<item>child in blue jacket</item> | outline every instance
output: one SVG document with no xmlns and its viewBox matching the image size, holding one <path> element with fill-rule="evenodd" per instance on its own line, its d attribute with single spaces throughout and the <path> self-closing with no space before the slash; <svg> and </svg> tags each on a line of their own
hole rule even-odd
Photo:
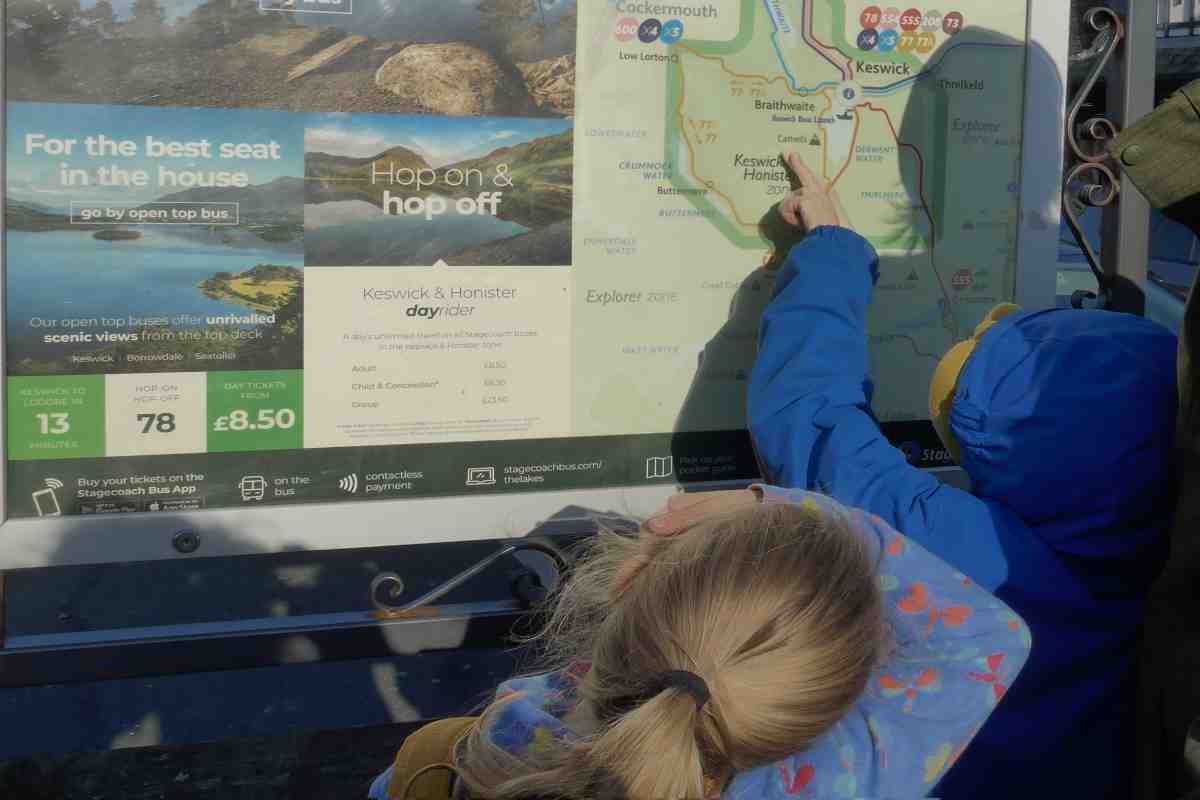
<svg viewBox="0 0 1200 800">
<path fill-rule="evenodd" d="M 938 787 L 938 794 L 949 798 L 1130 797 L 1135 653 L 1146 591 L 1163 565 L 1173 499 L 1172 447 L 1176 410 L 1176 338 L 1164 328 L 1135 316 L 1102 311 L 1058 310 L 1022 313 L 1010 305 L 994 310 L 972 339 L 953 348 L 937 369 L 931 394 L 931 416 L 948 449 L 972 479 L 971 492 L 954 489 L 914 466 L 884 438 L 870 408 L 866 319 L 879 266 L 869 242 L 841 225 L 825 185 L 794 155 L 788 160 L 803 186 L 780 207 L 785 218 L 809 231 L 780 269 L 774 300 L 765 313 L 749 395 L 750 426 L 766 477 L 779 485 L 820 489 L 848 505 L 871 511 L 1005 601 L 1029 623 L 1035 645 L 1028 665 L 975 743 Z"/>
<path fill-rule="evenodd" d="M 786 800 L 790 798 L 914 798 L 926 795 L 997 705 L 1028 656 L 1029 632 L 1009 608 L 879 519 L 817 494 L 758 487 L 745 508 L 699 520 L 681 536 L 636 540 L 602 534 L 593 555 L 574 569 L 545 631 L 551 671 L 504 683 L 482 717 L 441 720 L 414 733 L 370 791 L 374 800 L 700 800 Z"/>
</svg>

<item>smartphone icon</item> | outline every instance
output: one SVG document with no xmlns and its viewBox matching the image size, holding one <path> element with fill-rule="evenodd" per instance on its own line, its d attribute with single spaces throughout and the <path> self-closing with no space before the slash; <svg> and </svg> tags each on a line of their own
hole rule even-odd
<svg viewBox="0 0 1200 800">
<path fill-rule="evenodd" d="M 62 514 L 57 497 L 53 489 L 47 488 L 33 493 L 32 497 L 39 517 L 50 517 L 61 516 Z"/>
</svg>

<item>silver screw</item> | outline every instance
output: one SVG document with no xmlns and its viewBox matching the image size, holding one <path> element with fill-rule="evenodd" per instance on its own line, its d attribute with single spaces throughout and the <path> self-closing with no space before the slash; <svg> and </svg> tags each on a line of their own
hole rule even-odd
<svg viewBox="0 0 1200 800">
<path fill-rule="evenodd" d="M 188 554 L 193 553 L 200 547 L 200 538 L 198 534 L 193 531 L 187 530 L 176 532 L 173 538 L 173 545 L 176 550 L 183 554 Z"/>
</svg>

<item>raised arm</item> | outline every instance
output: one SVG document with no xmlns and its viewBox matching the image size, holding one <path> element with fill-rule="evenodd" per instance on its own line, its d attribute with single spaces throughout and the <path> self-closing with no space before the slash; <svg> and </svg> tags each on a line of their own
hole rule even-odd
<svg viewBox="0 0 1200 800">
<path fill-rule="evenodd" d="M 872 245 L 859 235 L 839 225 L 827 189 L 796 157 L 788 159 L 803 187 L 780 206 L 784 220 L 811 230 L 805 239 L 794 247 L 777 277 L 775 297 L 764 314 L 758 355 L 749 390 L 749 424 L 766 480 L 779 485 L 824 491 L 845 504 L 873 512 L 992 590 L 1005 580 L 1012 547 L 1026 547 L 1015 534 L 1025 527 L 1009 513 L 968 493 L 944 485 L 932 475 L 910 465 L 902 453 L 886 440 L 870 411 L 866 319 L 878 273 L 878 259 Z"/>
</svg>

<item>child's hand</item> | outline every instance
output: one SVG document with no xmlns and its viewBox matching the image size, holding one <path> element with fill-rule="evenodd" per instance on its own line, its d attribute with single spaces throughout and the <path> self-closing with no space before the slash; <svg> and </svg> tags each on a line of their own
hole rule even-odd
<svg viewBox="0 0 1200 800">
<path fill-rule="evenodd" d="M 787 163 L 799 181 L 800 187 L 789 194 L 780 205 L 780 214 L 787 223 L 802 228 L 807 232 L 823 226 L 845 226 L 839 213 L 836 201 L 830 188 L 809 169 L 798 153 L 791 153 L 786 158 Z"/>
</svg>

